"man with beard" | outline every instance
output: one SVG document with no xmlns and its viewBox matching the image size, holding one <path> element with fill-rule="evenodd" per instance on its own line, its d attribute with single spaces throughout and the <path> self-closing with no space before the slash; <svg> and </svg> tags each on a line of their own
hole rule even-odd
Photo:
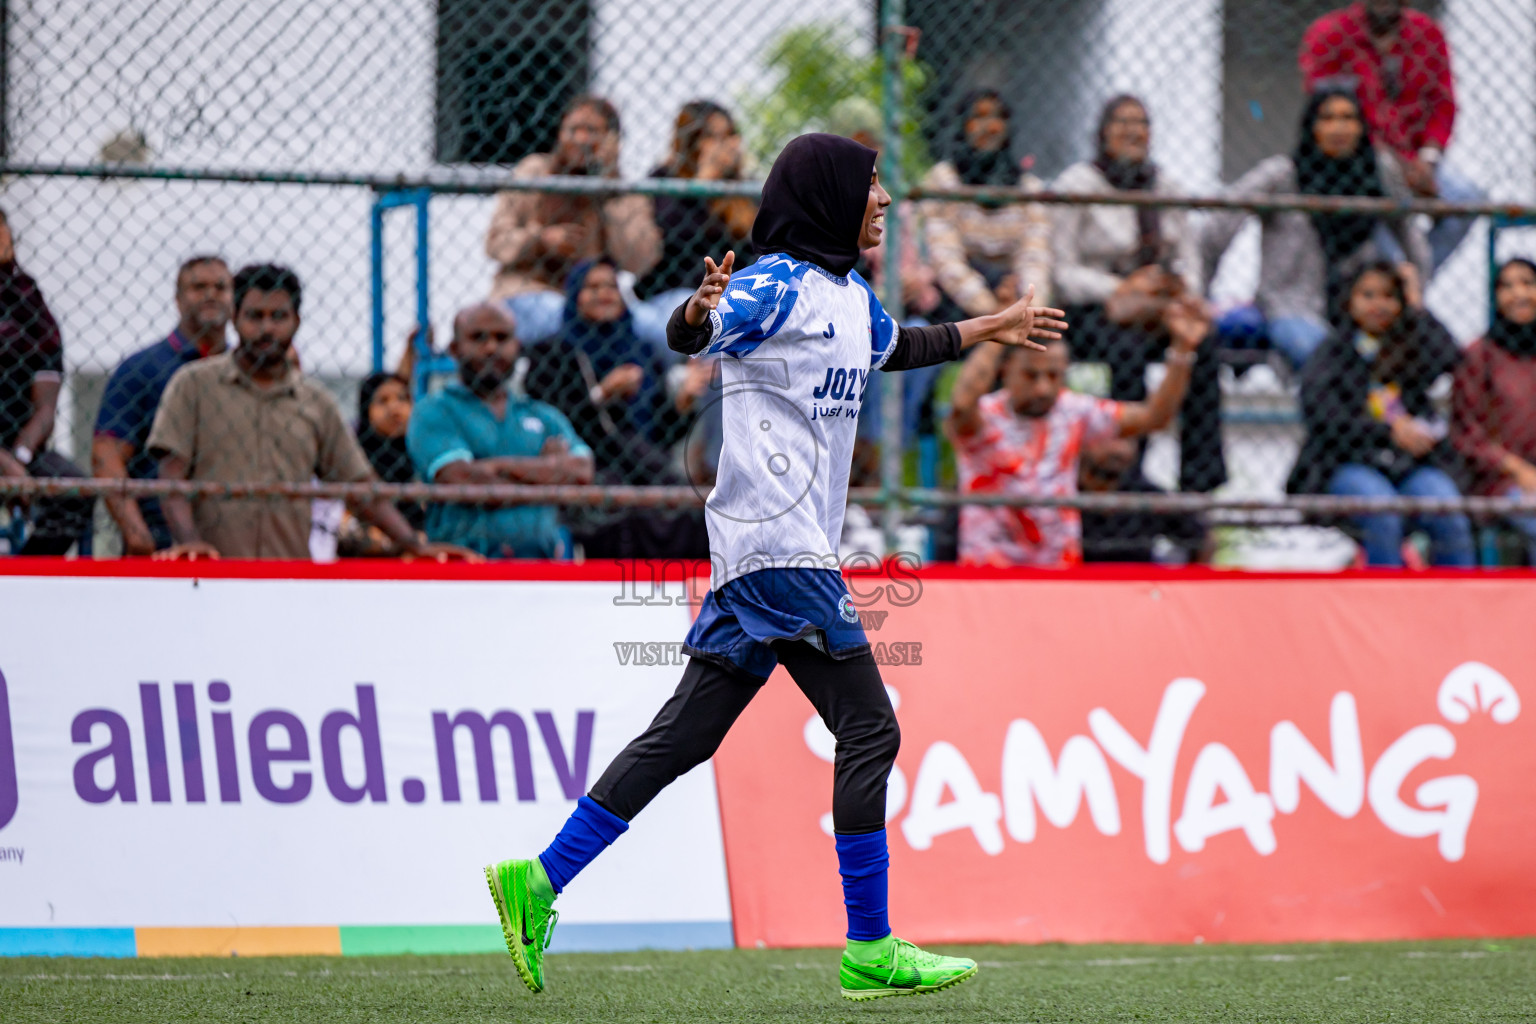
<svg viewBox="0 0 1536 1024">
<path fill-rule="evenodd" d="M 1146 402 L 1117 402 L 1064 390 L 1070 354 L 1065 341 L 1050 341 L 1042 351 L 983 344 L 968 358 L 955 382 L 946 430 L 955 448 L 962 492 L 1005 494 L 1032 497 L 1067 497 L 1078 493 L 1078 461 L 1084 446 L 1108 437 L 1138 437 L 1165 427 L 1176 415 L 1186 393 L 1196 352 L 1211 326 L 1200 302 L 1178 299 L 1165 313 L 1172 343 L 1164 358 L 1168 373 Z M 1080 516 L 1075 509 L 964 505 L 960 518 L 960 560 L 968 565 L 1066 567 L 1083 562 Z M 1003 388 L 993 391 L 1001 363 Z"/>
<path fill-rule="evenodd" d="M 101 478 L 151 479 L 157 477 L 157 462 L 148 452 L 146 443 L 165 388 L 174 373 L 184 365 L 226 351 L 226 329 L 232 315 L 233 282 L 227 262 L 218 255 L 196 255 L 185 261 L 178 270 L 175 291 L 178 325 L 167 337 L 127 357 L 110 376 L 97 418 L 92 449 L 93 476 Z M 108 509 L 121 530 L 124 555 L 149 555 L 173 543 L 157 498 L 132 499 L 117 495 L 104 498 Z"/>
<path fill-rule="evenodd" d="M 502 307 L 485 302 L 464 309 L 455 317 L 449 351 L 458 363 L 460 380 L 418 403 L 407 434 L 408 450 L 422 480 L 446 484 L 589 484 L 594 476 L 593 454 L 564 416 L 552 406 L 511 392 L 507 384 L 518 358 L 519 344 L 514 321 Z M 452 542 L 493 558 L 555 558 L 570 555 L 553 506 L 440 504 L 429 507 L 426 530 L 431 539 Z"/>
<path fill-rule="evenodd" d="M 322 387 L 304 378 L 290 360 L 293 338 L 300 324 L 301 284 L 292 269 L 264 263 L 242 268 L 232 280 L 234 320 L 240 345 L 232 352 L 201 359 L 176 371 L 165 390 L 147 441 L 147 450 L 158 459 L 161 479 L 253 483 L 370 482 L 377 478 L 333 398 Z M 174 545 L 163 554 L 171 558 L 211 557 L 309 559 L 311 500 L 266 498 L 231 499 L 166 496 L 161 505 Z M 444 560 L 470 554 L 418 538 L 393 504 L 383 498 L 355 507 L 354 512 L 383 531 L 403 554 Z"/>
<path fill-rule="evenodd" d="M 591 196 L 529 192 L 505 192 L 499 196 L 485 243 L 486 254 L 499 264 L 490 299 L 503 304 L 515 318 L 523 341 L 531 344 L 552 335 L 560 328 L 565 278 L 576 264 L 607 254 L 622 269 L 642 276 L 661 259 L 662 242 L 650 197 L 641 195 Z M 614 178 L 618 177 L 620 130 L 619 114 L 606 98 L 584 94 L 573 99 L 563 114 L 554 152 L 528 155 L 514 167 L 513 177 L 532 178 L 554 175 Z"/>
</svg>

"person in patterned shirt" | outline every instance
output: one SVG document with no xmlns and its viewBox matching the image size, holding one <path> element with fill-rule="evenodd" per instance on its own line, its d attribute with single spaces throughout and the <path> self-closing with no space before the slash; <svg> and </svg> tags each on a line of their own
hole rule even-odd
<svg viewBox="0 0 1536 1024">
<path fill-rule="evenodd" d="M 1033 497 L 1063 497 L 1077 494 L 1078 464 L 1083 445 L 1108 437 L 1136 437 L 1161 429 L 1173 420 L 1186 394 L 1196 351 L 1209 332 L 1209 320 L 1200 303 L 1183 301 L 1170 308 L 1167 320 L 1172 343 L 1164 358 L 1168 373 L 1146 402 L 1118 402 L 1064 390 L 1070 351 L 1065 341 L 1051 341 L 1044 351 L 1006 349 L 996 344 L 980 344 L 966 361 L 955 383 L 946 430 L 956 452 L 962 493 L 997 493 Z M 1080 515 L 1075 509 L 963 506 L 960 517 L 960 562 L 973 565 L 1059 567 L 1082 564 Z M 992 391 L 1001 369 L 1003 387 Z"/>
</svg>

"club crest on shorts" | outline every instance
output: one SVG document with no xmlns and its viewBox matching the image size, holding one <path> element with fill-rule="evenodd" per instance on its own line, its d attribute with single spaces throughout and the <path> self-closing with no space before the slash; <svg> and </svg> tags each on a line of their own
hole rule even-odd
<svg viewBox="0 0 1536 1024">
<path fill-rule="evenodd" d="M 853 624 L 859 621 L 858 613 L 853 603 L 850 595 L 844 594 L 840 599 L 838 605 L 838 611 L 841 618 L 846 622 Z"/>
</svg>

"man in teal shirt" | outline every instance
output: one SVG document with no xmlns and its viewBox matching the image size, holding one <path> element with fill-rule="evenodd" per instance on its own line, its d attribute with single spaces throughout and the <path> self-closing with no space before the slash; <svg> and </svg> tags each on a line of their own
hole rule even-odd
<svg viewBox="0 0 1536 1024">
<path fill-rule="evenodd" d="M 449 350 L 458 364 L 460 380 L 419 402 L 412 417 L 406 442 L 421 479 L 442 484 L 590 484 L 593 478 L 593 456 L 564 415 L 550 405 L 511 394 L 507 386 L 520 349 L 511 317 L 499 307 L 481 303 L 463 310 L 455 317 Z M 567 558 L 555 507 L 435 504 L 428 509 L 427 532 L 432 540 L 458 544 L 492 558 Z"/>
</svg>

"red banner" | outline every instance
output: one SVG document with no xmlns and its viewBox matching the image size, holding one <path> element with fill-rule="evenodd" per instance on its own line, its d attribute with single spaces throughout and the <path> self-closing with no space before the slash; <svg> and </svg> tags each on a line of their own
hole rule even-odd
<svg viewBox="0 0 1536 1024">
<path fill-rule="evenodd" d="M 913 941 L 1288 941 L 1531 934 L 1536 931 L 1536 713 L 1519 702 L 1536 694 L 1536 584 L 1529 579 L 1245 578 L 1121 579 L 933 578 L 854 582 L 883 674 L 897 702 L 904 737 L 889 799 L 892 923 Z M 715 760 L 737 943 L 782 946 L 839 944 L 845 928 L 830 825 L 833 740 L 781 669 L 733 730 Z"/>
</svg>

